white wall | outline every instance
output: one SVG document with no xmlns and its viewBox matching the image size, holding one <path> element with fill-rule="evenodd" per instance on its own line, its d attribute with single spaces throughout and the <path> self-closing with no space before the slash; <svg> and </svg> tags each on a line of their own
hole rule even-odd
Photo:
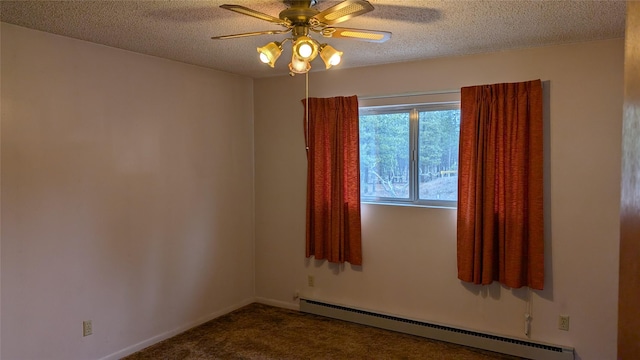
<svg viewBox="0 0 640 360">
<path fill-rule="evenodd" d="M 620 160 L 624 47 L 622 39 L 602 41 L 353 69 L 322 71 L 310 74 L 310 95 L 320 97 L 356 94 L 360 96 L 457 89 L 461 86 L 540 79 L 550 81 L 550 123 L 547 129 L 549 140 L 546 169 L 546 290 L 532 292 L 533 318 L 530 340 L 576 347 L 577 359 L 614 359 L 616 354 L 619 223 Z M 485 287 L 464 284 L 457 280 L 455 248 L 455 210 L 371 205 L 363 205 L 363 267 L 338 266 L 304 258 L 306 161 L 303 140 L 301 100 L 304 96 L 304 76 L 259 79 L 255 81 L 256 261 L 256 295 L 264 301 L 294 308 L 293 292 L 298 288 L 305 296 L 372 310 L 504 335 L 523 338 L 524 316 L 528 293 L 525 288 L 514 290 L 495 284 Z M 571 316 L 571 329 L 567 332 L 556 329 L 559 314 Z M 306 287 L 307 274 L 315 275 L 315 288 Z"/>
<path fill-rule="evenodd" d="M 1 214 L 1 265 L 2 359 L 77 359 L 116 358 L 154 341 L 252 301 L 254 292 L 253 230 L 253 83 L 251 79 L 8 25 L 2 23 Z M 93 335 L 82 338 L 82 320 L 93 320 Z"/>
</svg>

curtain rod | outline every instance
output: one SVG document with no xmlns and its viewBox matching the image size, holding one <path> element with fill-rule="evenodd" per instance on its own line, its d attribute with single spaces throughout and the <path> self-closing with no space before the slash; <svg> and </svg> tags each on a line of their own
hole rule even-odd
<svg viewBox="0 0 640 360">
<path fill-rule="evenodd" d="M 461 91 L 458 89 L 456 90 L 442 90 L 438 91 L 416 92 L 411 92 L 398 94 L 378 95 L 358 96 L 358 99 L 364 100 L 379 99 L 391 98 L 402 97 L 423 96 L 428 95 L 436 95 L 445 94 L 458 93 Z"/>
</svg>

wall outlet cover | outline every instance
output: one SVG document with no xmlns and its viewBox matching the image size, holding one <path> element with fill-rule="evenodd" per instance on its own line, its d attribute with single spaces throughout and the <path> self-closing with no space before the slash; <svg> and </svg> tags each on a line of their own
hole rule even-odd
<svg viewBox="0 0 640 360">
<path fill-rule="evenodd" d="M 92 335 L 92 324 L 91 320 L 86 320 L 88 321 L 83 321 L 83 337 L 85 337 L 91 335 Z"/>
<path fill-rule="evenodd" d="M 559 329 L 564 331 L 568 331 L 569 329 L 569 323 L 570 319 L 568 315 L 560 315 L 559 320 Z"/>
</svg>

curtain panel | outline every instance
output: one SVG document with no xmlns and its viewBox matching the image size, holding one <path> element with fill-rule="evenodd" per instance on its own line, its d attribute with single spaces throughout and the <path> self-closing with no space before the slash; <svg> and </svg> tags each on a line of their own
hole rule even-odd
<svg viewBox="0 0 640 360">
<path fill-rule="evenodd" d="M 311 98 L 302 101 L 305 108 L 304 125 L 308 165 L 307 180 L 306 237 L 306 257 L 313 257 L 335 263 L 349 262 L 354 265 L 362 265 L 360 194 L 359 147 L 359 124 L 358 101 L 356 95 L 351 97 Z"/>
<path fill-rule="evenodd" d="M 461 114 L 457 224 L 457 251 L 458 279 L 477 284 L 488 284 L 496 280 L 505 285 L 514 288 L 527 287 L 543 290 L 544 280 L 543 180 L 543 138 L 542 85 L 540 80 L 466 87 L 461 89 Z"/>
</svg>

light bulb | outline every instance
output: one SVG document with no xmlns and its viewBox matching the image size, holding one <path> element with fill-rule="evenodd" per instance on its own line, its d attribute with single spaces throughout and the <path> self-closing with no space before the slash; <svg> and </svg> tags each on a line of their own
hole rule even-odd
<svg viewBox="0 0 640 360">
<path fill-rule="evenodd" d="M 316 57 L 318 53 L 318 49 L 317 44 L 314 40 L 309 37 L 305 36 L 300 36 L 295 42 L 293 47 L 293 51 L 294 55 L 301 59 L 312 61 Z"/>
<path fill-rule="evenodd" d="M 339 53 L 335 53 L 337 54 L 332 55 L 330 59 L 329 58 L 329 63 L 333 66 L 338 65 L 341 61 L 341 57 Z"/>
<path fill-rule="evenodd" d="M 298 49 L 300 57 L 304 59 L 309 57 L 312 54 L 313 50 L 311 46 L 307 43 L 303 43 Z"/>
</svg>

